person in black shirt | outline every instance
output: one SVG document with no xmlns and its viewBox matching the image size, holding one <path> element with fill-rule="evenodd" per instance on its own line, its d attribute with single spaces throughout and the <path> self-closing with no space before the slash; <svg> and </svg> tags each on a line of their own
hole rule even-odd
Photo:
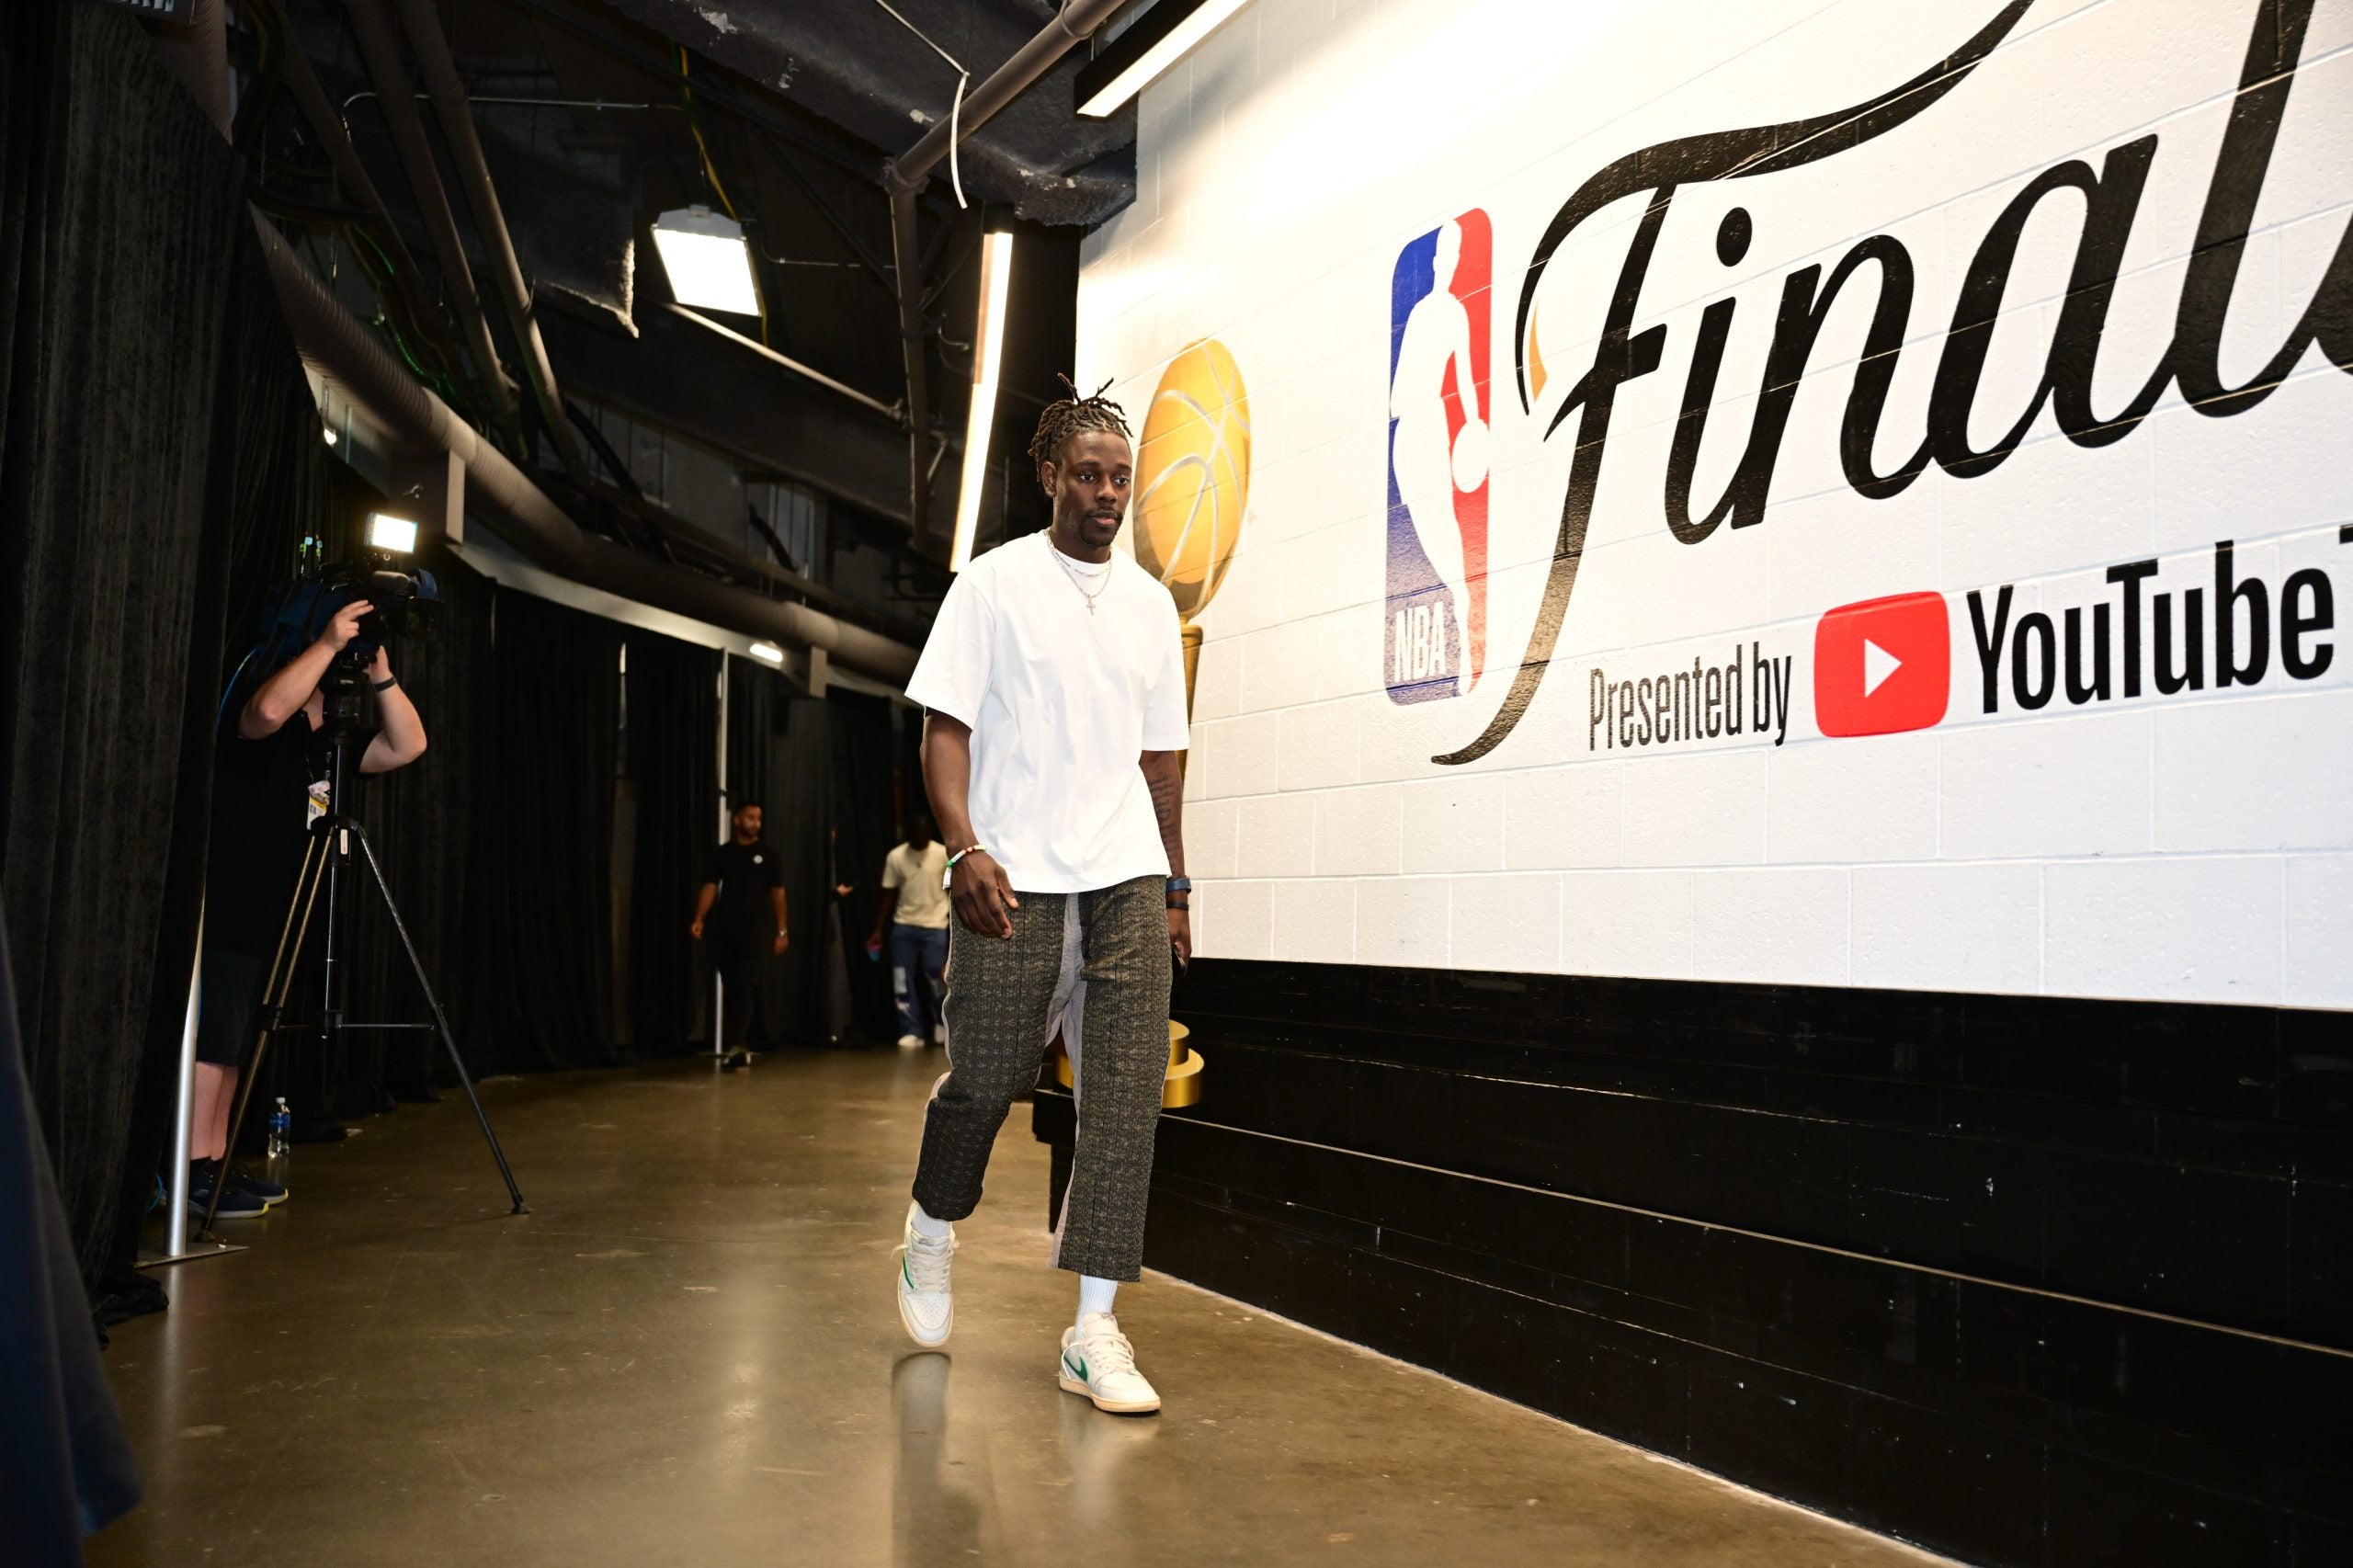
<svg viewBox="0 0 2353 1568">
<path fill-rule="evenodd" d="M 689 931 L 699 942 L 709 931 L 724 992 L 723 1067 L 733 1068 L 749 1065 L 747 1040 L 765 960 L 788 950 L 789 937 L 781 863 L 772 848 L 760 840 L 764 810 L 756 801 L 738 803 L 731 814 L 732 837 L 710 851 Z"/>
<path fill-rule="evenodd" d="M 189 1199 L 200 1210 L 227 1157 L 228 1121 L 262 988 L 283 931 L 307 838 L 312 789 L 328 767 L 320 682 L 373 607 L 363 599 L 338 610 L 320 639 L 261 683 L 234 712 L 217 741 L 206 888 L 196 1073 L 193 1085 L 190 1154 L 197 1165 Z M 360 732 L 358 746 L 362 774 L 386 773 L 415 761 L 427 747 L 422 719 L 392 676 L 381 647 L 369 670 L 380 727 Z M 251 1214 L 285 1193 L 244 1176 L 222 1195 L 221 1214 Z"/>
</svg>

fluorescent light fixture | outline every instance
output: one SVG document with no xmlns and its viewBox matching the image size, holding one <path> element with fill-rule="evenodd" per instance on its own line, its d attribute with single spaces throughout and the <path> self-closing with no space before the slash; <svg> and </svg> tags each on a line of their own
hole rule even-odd
<svg viewBox="0 0 2353 1568">
<path fill-rule="evenodd" d="M 415 521 L 379 512 L 371 515 L 369 532 L 369 546 L 377 550 L 404 554 L 415 552 L 418 526 Z"/>
<path fill-rule="evenodd" d="M 980 301 L 972 395 L 965 442 L 958 510 L 949 562 L 950 572 L 961 571 L 971 559 L 985 482 L 991 434 L 995 417 L 1014 236 L 999 231 L 986 235 L 981 256 Z"/>
<path fill-rule="evenodd" d="M 661 213 L 651 232 L 676 300 L 683 305 L 756 316 L 758 306 L 749 255 L 739 223 L 699 205 Z"/>
<path fill-rule="evenodd" d="M 763 641 L 752 644 L 749 649 L 751 655 L 772 665 L 781 666 L 784 657 L 782 650 L 774 644 Z"/>
<path fill-rule="evenodd" d="M 1158 0 L 1076 75 L 1076 113 L 1083 117 L 1108 118 L 1138 95 L 1145 85 L 1170 68 L 1215 28 L 1240 9 L 1245 0 Z"/>
</svg>

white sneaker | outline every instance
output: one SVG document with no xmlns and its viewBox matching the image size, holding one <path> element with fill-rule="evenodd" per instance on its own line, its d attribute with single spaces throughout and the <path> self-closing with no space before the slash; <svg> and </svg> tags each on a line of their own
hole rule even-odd
<svg viewBox="0 0 2353 1568">
<path fill-rule="evenodd" d="M 899 1048 L 904 1050 L 923 1049 L 925 1042 L 921 1037 L 912 1033 L 907 1033 L 898 1037 L 896 1043 Z"/>
<path fill-rule="evenodd" d="M 1063 1391 L 1086 1396 L 1099 1410 L 1119 1414 L 1145 1414 L 1158 1412 L 1162 1404 L 1155 1390 L 1136 1369 L 1131 1343 L 1120 1330 L 1112 1313 L 1090 1313 L 1080 1325 L 1065 1331 L 1058 1362 L 1059 1384 Z"/>
<path fill-rule="evenodd" d="M 915 1343 L 927 1348 L 938 1347 L 948 1340 L 952 1325 L 952 1299 L 950 1290 L 950 1265 L 956 1244 L 952 1235 L 937 1241 L 921 1236 L 910 1221 L 904 1232 L 901 1272 L 897 1286 L 897 1301 L 902 1321 Z"/>
<path fill-rule="evenodd" d="M 945 1046 L 947 1042 L 947 1028 L 943 1021 L 934 1025 L 931 1043 L 937 1046 Z"/>
</svg>

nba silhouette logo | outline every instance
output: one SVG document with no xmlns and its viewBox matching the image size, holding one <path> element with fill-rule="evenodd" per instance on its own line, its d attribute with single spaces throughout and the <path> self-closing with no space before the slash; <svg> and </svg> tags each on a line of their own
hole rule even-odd
<svg viewBox="0 0 2353 1568">
<path fill-rule="evenodd" d="M 1392 299 L 1384 682 L 1392 700 L 1402 704 L 1452 698 L 1471 691 L 1483 669 L 1486 634 L 1490 329 L 1493 232 L 1487 213 L 1474 209 L 1404 245 L 1394 267 Z"/>
</svg>

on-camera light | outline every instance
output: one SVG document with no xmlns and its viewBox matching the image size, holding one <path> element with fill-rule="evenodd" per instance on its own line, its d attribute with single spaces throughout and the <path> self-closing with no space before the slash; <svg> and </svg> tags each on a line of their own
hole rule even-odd
<svg viewBox="0 0 2353 1568">
<path fill-rule="evenodd" d="M 415 551 L 418 527 L 415 521 L 380 512 L 371 514 L 368 537 L 370 549 L 408 555 Z"/>
</svg>

